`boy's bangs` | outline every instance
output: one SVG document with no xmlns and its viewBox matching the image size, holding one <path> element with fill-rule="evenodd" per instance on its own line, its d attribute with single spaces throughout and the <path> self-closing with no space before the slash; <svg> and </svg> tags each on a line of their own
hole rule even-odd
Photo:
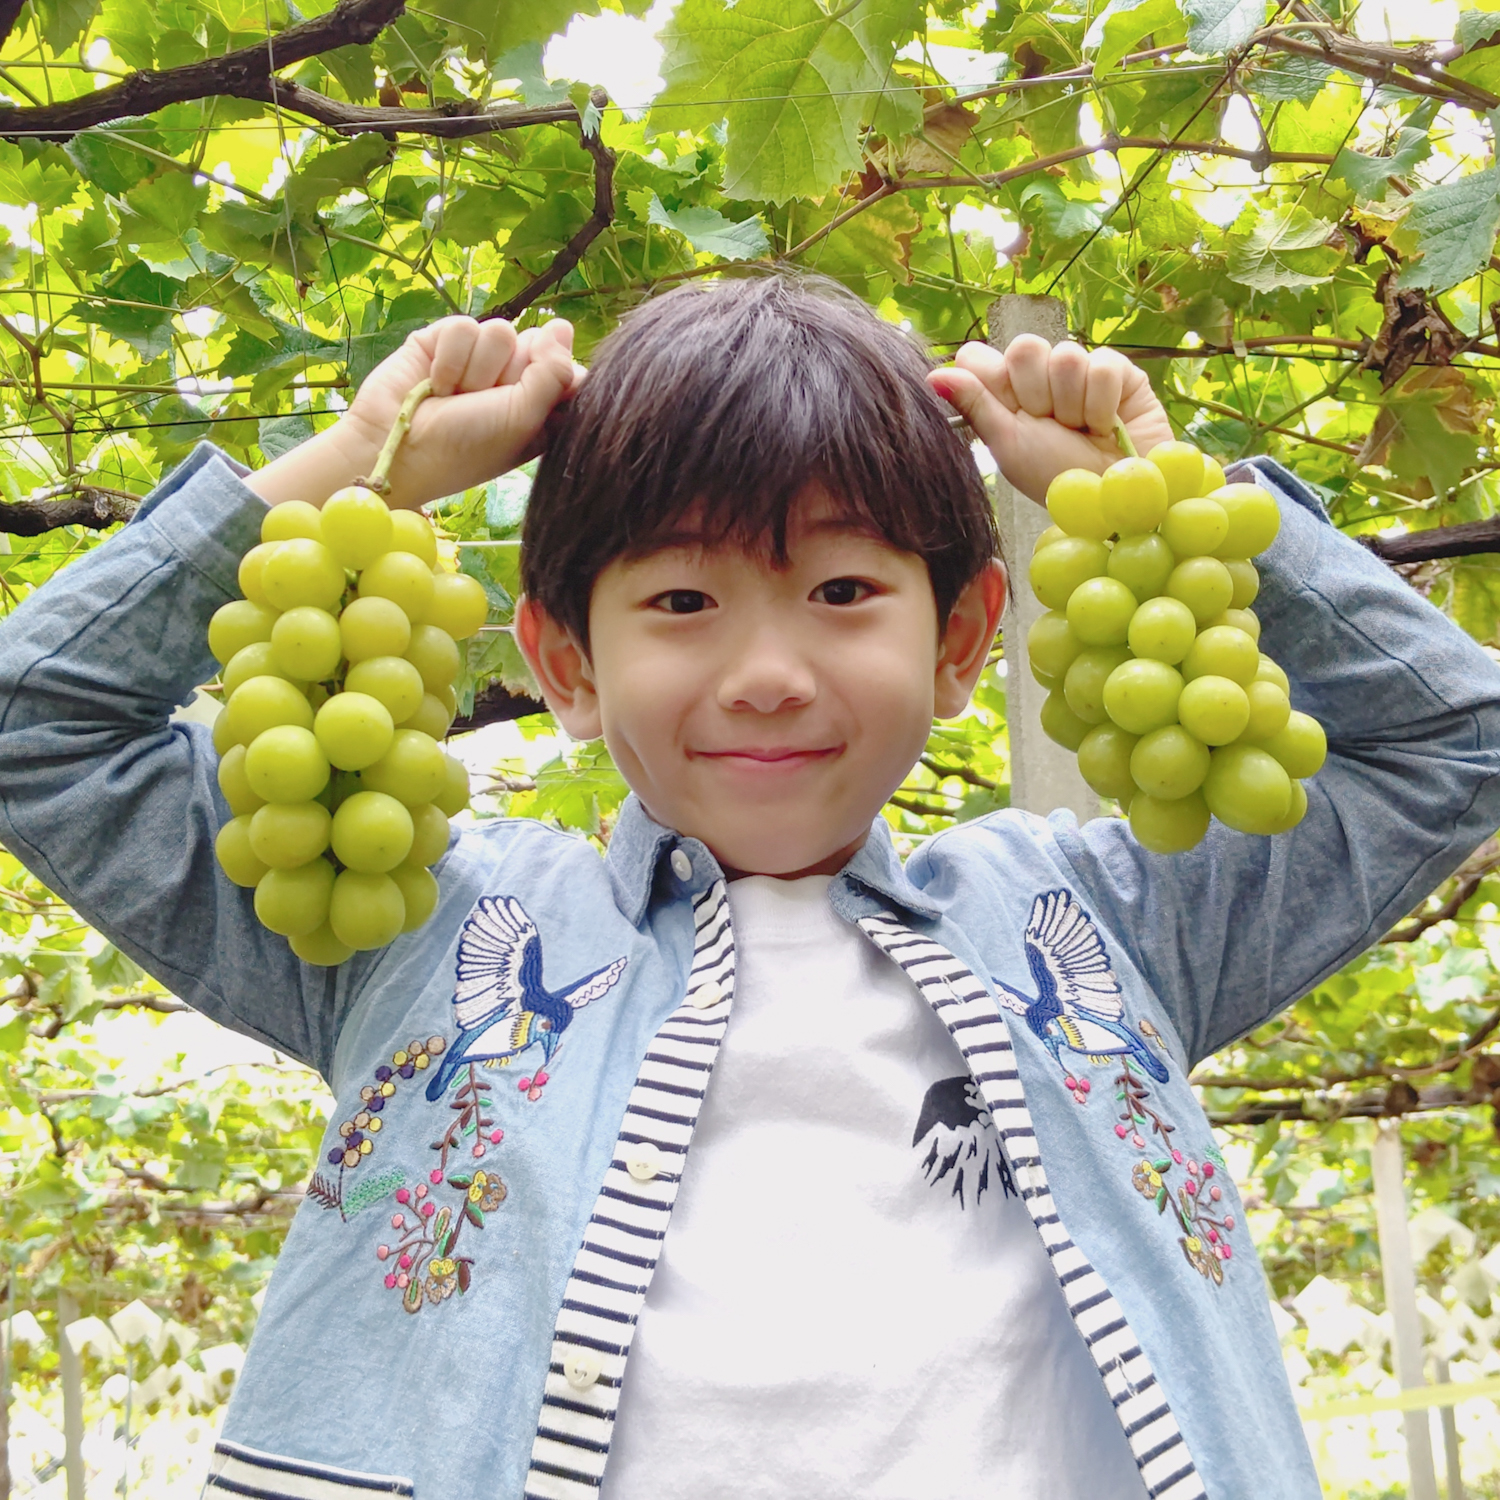
<svg viewBox="0 0 1500 1500">
<path fill-rule="evenodd" d="M 799 498 L 819 488 L 850 521 L 927 561 L 941 618 L 998 547 L 988 497 L 966 444 L 948 424 L 949 408 L 925 383 L 929 361 L 910 339 L 844 291 L 771 276 L 680 288 L 638 308 L 599 347 L 594 364 L 542 460 L 528 509 L 522 563 L 526 591 L 586 642 L 588 596 L 600 571 L 615 559 L 640 556 L 670 545 L 736 546 L 786 562 L 788 524 Z"/>
</svg>

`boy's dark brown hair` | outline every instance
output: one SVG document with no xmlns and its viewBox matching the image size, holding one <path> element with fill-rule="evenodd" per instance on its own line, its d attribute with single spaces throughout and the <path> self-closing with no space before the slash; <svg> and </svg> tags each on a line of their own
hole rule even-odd
<svg viewBox="0 0 1500 1500">
<path fill-rule="evenodd" d="M 967 445 L 949 423 L 950 408 L 924 381 L 931 362 L 914 341 L 834 282 L 774 274 L 679 287 L 634 309 L 597 348 L 589 376 L 552 431 L 532 489 L 523 534 L 521 581 L 527 594 L 587 647 L 589 600 L 598 574 L 615 559 L 643 556 L 666 544 L 688 515 L 705 542 L 765 550 L 777 564 L 785 563 L 789 512 L 808 484 L 817 483 L 854 518 L 927 563 L 940 622 L 945 621 L 960 592 L 1000 550 L 991 503 Z"/>
</svg>

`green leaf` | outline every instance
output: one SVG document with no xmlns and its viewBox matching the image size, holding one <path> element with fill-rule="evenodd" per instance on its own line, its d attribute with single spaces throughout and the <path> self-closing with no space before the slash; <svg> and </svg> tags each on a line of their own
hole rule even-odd
<svg viewBox="0 0 1500 1500">
<path fill-rule="evenodd" d="M 598 4 L 573 0 L 422 0 L 412 8 L 446 24 L 449 41 L 463 47 L 469 56 L 479 58 L 497 57 L 525 43 L 539 43 L 566 29 L 574 15 L 598 15 Z"/>
<path fill-rule="evenodd" d="M 1056 181 L 1049 177 L 1040 177 L 1027 183 L 1020 193 L 1018 203 L 1023 206 L 1035 202 L 1044 233 L 1051 239 L 1069 239 L 1091 231 L 1099 226 L 1103 217 L 1102 206 L 1096 201 L 1078 200 L 1067 197 Z"/>
<path fill-rule="evenodd" d="M 129 305 L 80 303 L 75 305 L 73 315 L 128 343 L 145 359 L 151 359 L 164 352 L 170 340 L 172 319 L 179 283 L 135 261 L 118 275 L 98 287 L 101 294 Z"/>
<path fill-rule="evenodd" d="M 1284 207 L 1260 214 L 1248 236 L 1233 236 L 1225 270 L 1232 280 L 1262 292 L 1315 286 L 1330 279 L 1339 254 L 1325 244 L 1335 227 L 1325 220 L 1318 219 L 1300 206 Z"/>
<path fill-rule="evenodd" d="M 1175 0 L 1110 0 L 1109 4 L 1096 16 L 1084 38 L 1085 52 L 1093 52 L 1096 77 L 1116 68 L 1124 56 L 1134 50 L 1142 38 L 1158 33 L 1167 33 L 1181 26 L 1181 14 Z M 1171 39 L 1162 34 L 1156 37 L 1156 45 L 1169 45 Z"/>
<path fill-rule="evenodd" d="M 479 183 L 465 188 L 445 206 L 439 233 L 441 237 L 465 248 L 493 242 L 501 231 L 511 231 L 530 211 L 531 203 L 525 196 L 511 188 L 498 189 Z"/>
<path fill-rule="evenodd" d="M 652 193 L 648 213 L 650 223 L 674 230 L 688 240 L 694 251 L 726 260 L 754 259 L 769 250 L 770 241 L 761 221 L 754 216 L 736 223 L 711 208 L 689 207 L 673 211 L 666 209 L 656 195 Z"/>
<path fill-rule="evenodd" d="M 64 148 L 80 173 L 89 183 L 107 193 L 121 195 L 158 169 L 158 164 L 141 152 L 131 149 L 133 141 L 161 150 L 163 143 L 158 133 L 149 129 L 143 118 L 115 120 L 109 130 L 88 130 L 78 133 Z"/>
<path fill-rule="evenodd" d="M 665 87 L 652 109 L 657 128 L 677 130 L 694 121 L 680 106 L 698 105 L 697 120 L 727 120 L 724 190 L 728 196 L 784 202 L 800 194 L 819 193 L 862 165 L 858 128 L 880 106 L 887 135 L 916 128 L 918 97 L 904 89 L 883 98 L 898 45 L 919 25 L 921 10 L 915 0 L 868 0 L 826 11 L 812 0 L 684 0 L 661 33 Z"/>
<path fill-rule="evenodd" d="M 1183 0 L 1182 11 L 1189 21 L 1188 46 L 1194 52 L 1211 55 L 1229 52 L 1244 46 L 1266 20 L 1267 0 Z"/>
<path fill-rule="evenodd" d="M 1420 259 L 1403 267 L 1399 285 L 1442 293 L 1452 288 L 1484 268 L 1493 252 L 1500 227 L 1500 169 L 1493 167 L 1417 192 L 1406 200 L 1406 214 L 1393 243 L 1409 247 Z"/>
<path fill-rule="evenodd" d="M 492 60 L 491 77 L 497 81 L 514 79 L 519 85 L 523 100 L 529 107 L 560 102 L 568 96 L 568 83 L 562 80 L 550 81 L 546 78 L 543 62 L 543 48 L 540 41 L 534 40 L 512 48 Z"/>
<path fill-rule="evenodd" d="M 363 188 L 371 172 L 388 160 L 392 152 L 392 144 L 377 132 L 365 132 L 348 142 L 305 159 L 285 185 L 285 201 L 293 220 L 311 223 L 322 200 L 335 197 L 352 188 Z"/>
<path fill-rule="evenodd" d="M 31 0 L 38 13 L 42 36 L 49 50 L 55 55 L 60 55 L 78 40 L 99 8 L 100 0 Z"/>
<path fill-rule="evenodd" d="M 281 456 L 313 436 L 314 431 L 310 418 L 301 413 L 287 416 L 263 419 L 259 422 L 258 433 L 259 445 L 264 456 L 268 461 Z"/>
<path fill-rule="evenodd" d="M 137 217 L 135 221 L 122 224 L 122 233 L 127 242 L 142 245 L 178 245 L 186 236 L 207 204 L 209 193 L 207 184 L 197 185 L 189 174 L 166 170 L 161 176 L 137 186 L 126 195 L 125 202 Z"/>
<path fill-rule="evenodd" d="M 1311 104 L 1335 69 L 1318 59 L 1291 54 L 1280 55 L 1271 65 L 1256 68 L 1247 77 L 1251 92 L 1267 102 L 1293 102 Z"/>
<path fill-rule="evenodd" d="M 318 60 L 339 84 L 349 100 L 357 102 L 371 99 L 376 94 L 376 78 L 372 51 L 368 45 L 349 45 L 318 54 Z"/>
<path fill-rule="evenodd" d="M 1416 165 L 1431 155 L 1431 143 L 1427 131 L 1423 129 L 1403 128 L 1399 134 L 1395 151 L 1389 156 L 1370 156 L 1344 148 L 1339 151 L 1330 170 L 1330 176 L 1342 179 L 1362 198 L 1379 201 L 1383 200 L 1390 190 L 1389 177 L 1405 177 Z"/>
<path fill-rule="evenodd" d="M 73 163 L 60 148 L 48 145 L 38 151 L 35 143 L 27 143 L 26 147 L 0 141 L 0 201 L 21 206 L 34 203 L 42 215 L 69 204 L 82 185 Z"/>
<path fill-rule="evenodd" d="M 1465 52 L 1483 42 L 1491 40 L 1500 30 L 1500 13 L 1472 9 L 1460 11 L 1454 38 Z"/>
<path fill-rule="evenodd" d="M 346 347 L 344 341 L 329 339 L 309 330 L 274 322 L 275 338 L 267 341 L 243 329 L 236 333 L 218 367 L 220 376 L 233 379 L 257 374 L 309 356 L 342 360 Z"/>
</svg>

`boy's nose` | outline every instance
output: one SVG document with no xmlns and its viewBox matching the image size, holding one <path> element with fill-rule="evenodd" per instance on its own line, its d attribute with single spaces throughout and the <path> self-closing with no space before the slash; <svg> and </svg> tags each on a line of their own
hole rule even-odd
<svg viewBox="0 0 1500 1500">
<path fill-rule="evenodd" d="M 768 628 L 756 632 L 745 639 L 731 660 L 721 680 L 718 695 L 719 706 L 731 710 L 748 710 L 765 714 L 810 703 L 817 692 L 815 678 L 804 656 L 780 629 Z"/>
</svg>

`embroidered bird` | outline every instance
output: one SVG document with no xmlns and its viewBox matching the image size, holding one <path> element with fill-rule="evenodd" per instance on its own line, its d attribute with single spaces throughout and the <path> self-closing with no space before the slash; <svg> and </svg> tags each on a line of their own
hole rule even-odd
<svg viewBox="0 0 1500 1500">
<path fill-rule="evenodd" d="M 509 1060 L 538 1045 L 543 1057 L 534 1077 L 521 1080 L 522 1091 L 535 1101 L 547 1079 L 546 1071 L 576 1010 L 607 993 L 618 981 L 629 960 L 621 957 L 557 992 L 544 987 L 542 943 L 537 927 L 514 897 L 482 897 L 465 923 L 458 947 L 453 1013 L 460 1030 L 425 1092 L 429 1100 L 439 1099 L 460 1067 L 478 1061 Z"/>
<path fill-rule="evenodd" d="M 1025 1018 L 1032 1032 L 1047 1046 L 1081 1104 L 1087 1097 L 1086 1080 L 1075 1082 L 1062 1054 L 1064 1048 L 1100 1063 L 1114 1056 L 1130 1059 L 1159 1084 L 1167 1082 L 1169 1072 L 1138 1033 L 1126 1023 L 1120 987 L 1097 927 L 1070 890 L 1060 889 L 1041 894 L 1035 899 L 1025 933 L 1028 966 L 1038 993 L 1030 997 L 996 980 L 999 1004 Z"/>
</svg>

